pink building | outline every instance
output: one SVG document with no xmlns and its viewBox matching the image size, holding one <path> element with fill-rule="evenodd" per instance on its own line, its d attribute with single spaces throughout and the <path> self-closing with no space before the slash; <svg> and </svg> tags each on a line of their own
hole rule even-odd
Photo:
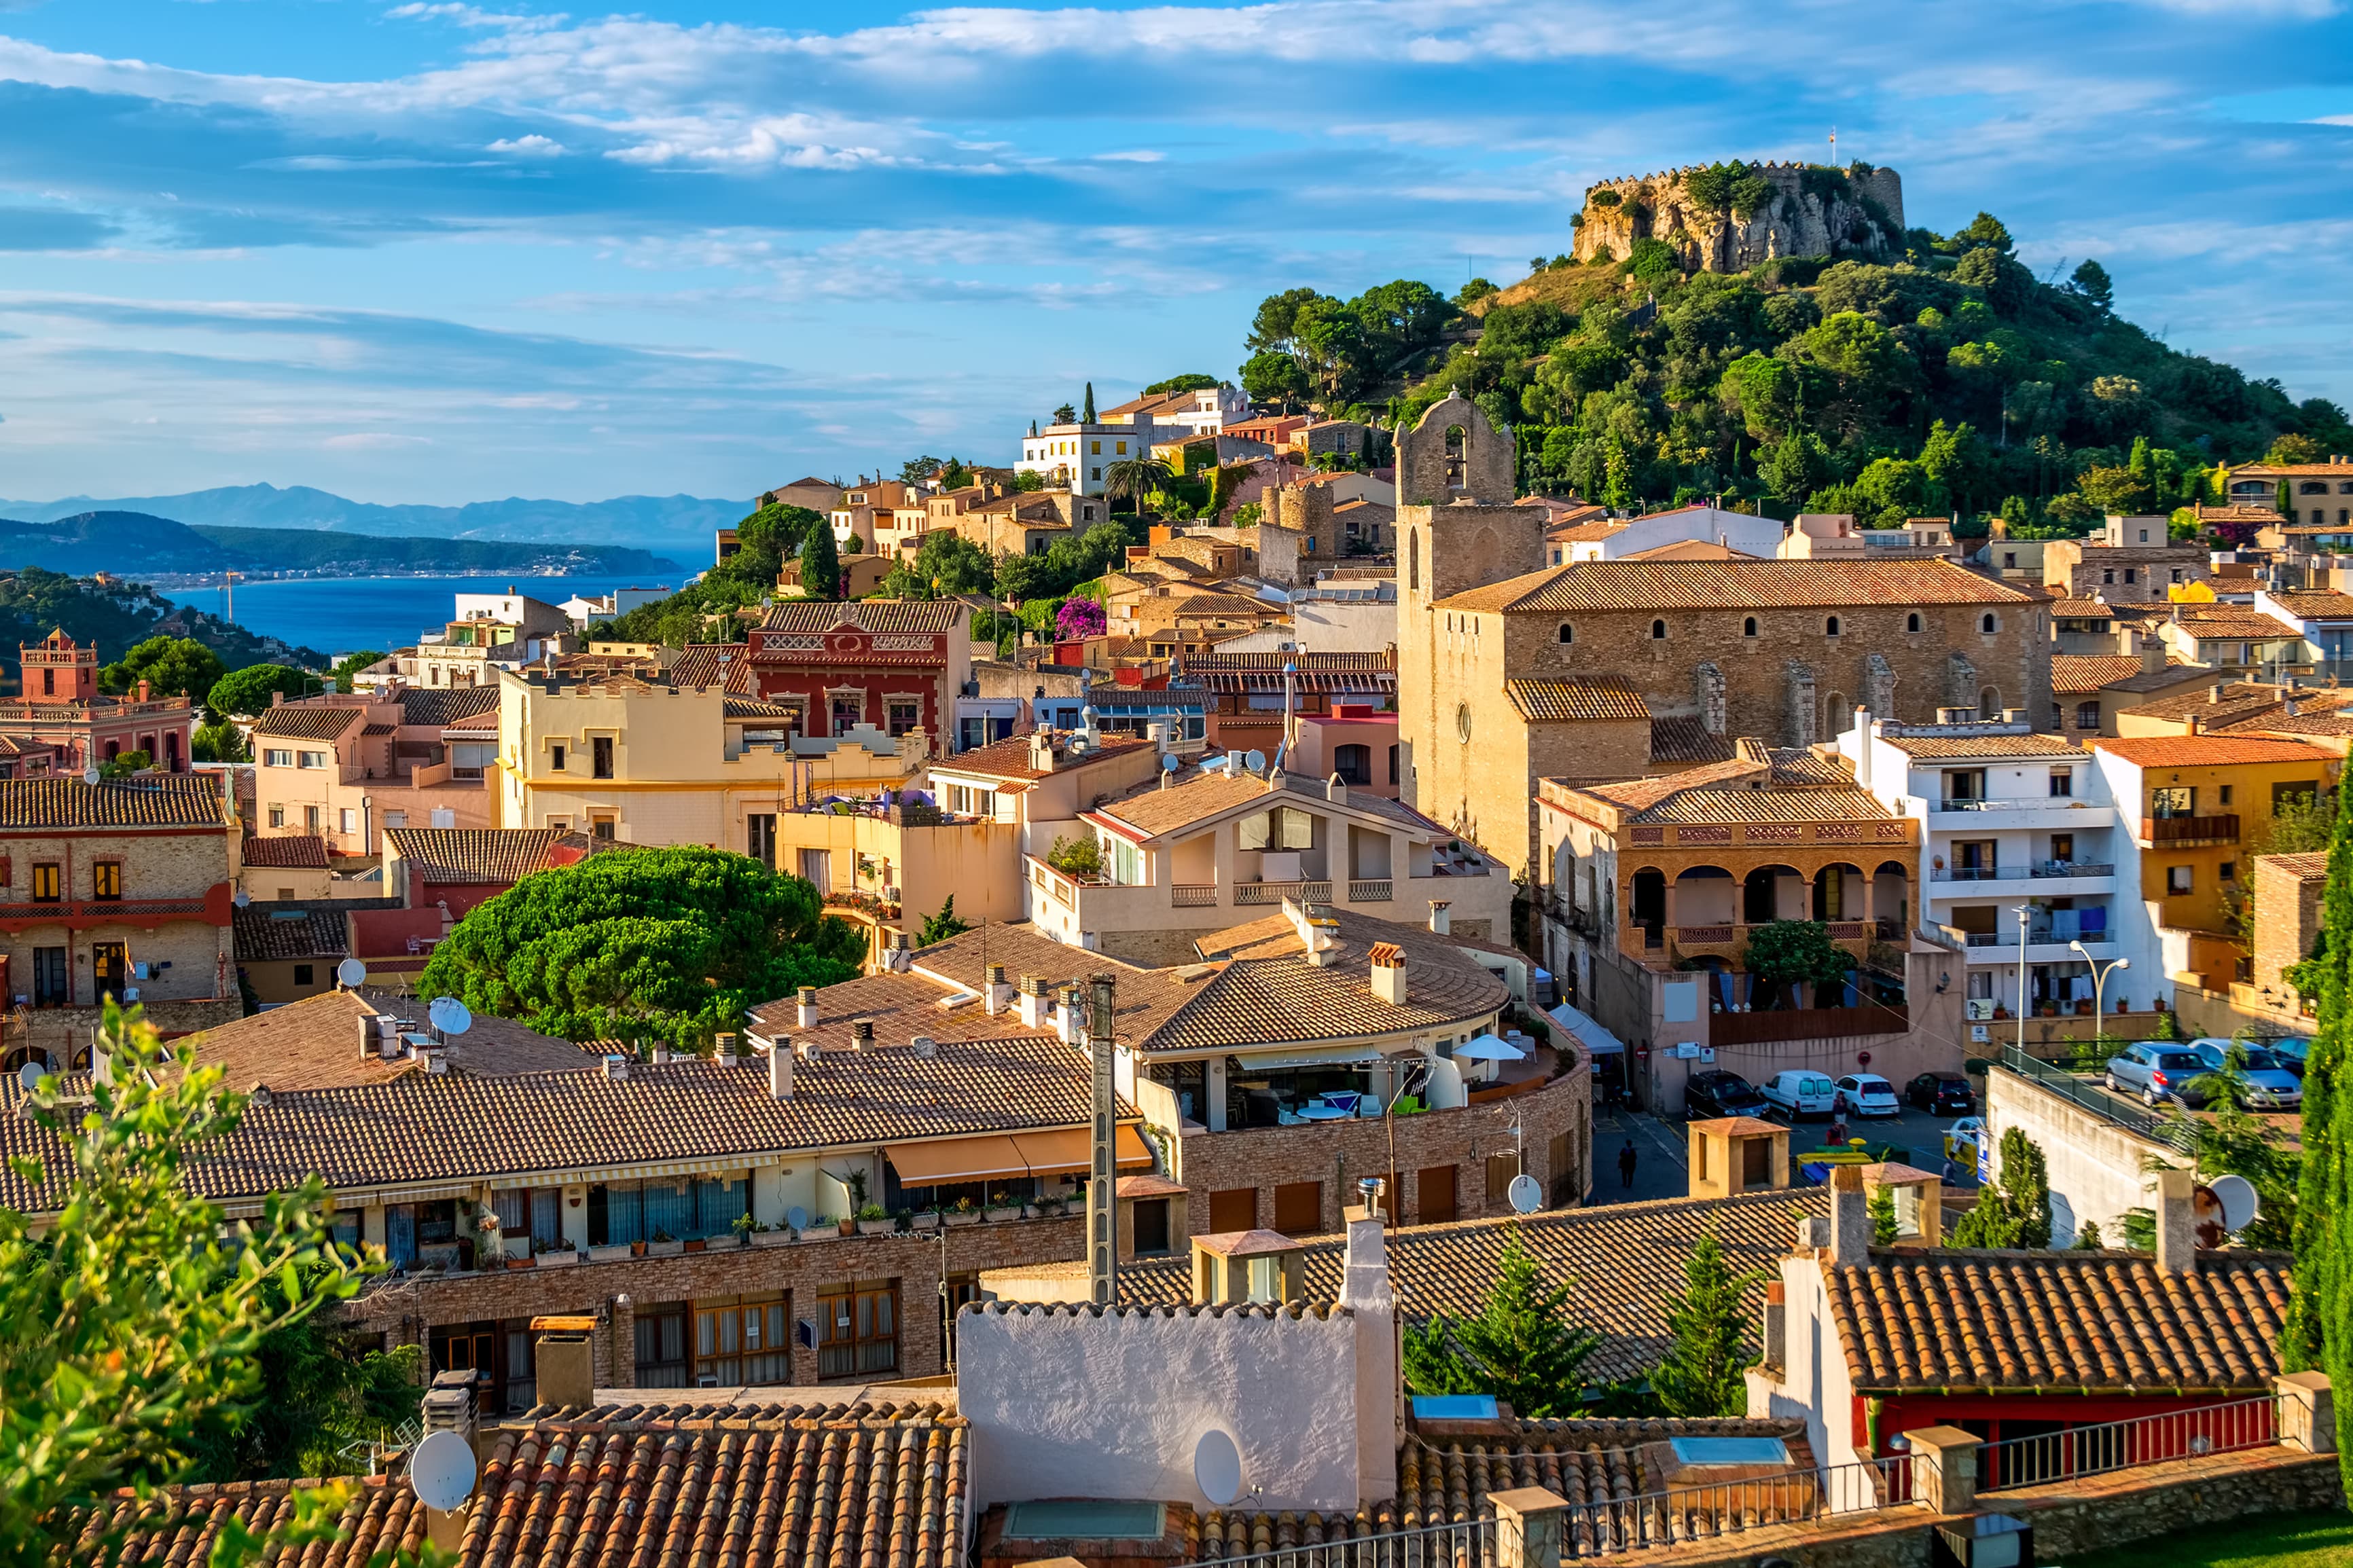
<svg viewBox="0 0 2353 1568">
<path fill-rule="evenodd" d="M 153 698 L 144 680 L 134 692 L 118 696 L 100 692 L 98 648 L 78 644 L 59 627 L 36 645 L 20 645 L 21 696 L 0 703 L 0 778 L 74 773 L 143 751 L 155 767 L 176 773 L 187 771 L 195 717 L 187 697 Z"/>
<path fill-rule="evenodd" d="M 1327 714 L 1303 715 L 1296 720 L 1297 736 L 1293 750 L 1285 763 L 1285 773 L 1327 779 L 1335 773 L 1353 789 L 1361 789 L 1392 799 L 1399 798 L 1398 715 L 1370 703 L 1335 702 Z"/>
</svg>

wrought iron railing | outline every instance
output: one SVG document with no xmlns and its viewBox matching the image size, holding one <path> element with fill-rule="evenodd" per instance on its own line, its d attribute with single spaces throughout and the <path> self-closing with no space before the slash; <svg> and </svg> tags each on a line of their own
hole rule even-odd
<svg viewBox="0 0 2353 1568">
<path fill-rule="evenodd" d="M 2146 1465 L 2274 1446 L 2279 1437 L 2275 1396 L 2268 1395 L 1988 1443 L 1978 1451 L 1978 1491 L 1996 1491 L 2096 1475 Z"/>
<path fill-rule="evenodd" d="M 2164 1142 L 2186 1153 L 2193 1149 L 2195 1131 L 2181 1120 L 2145 1114 L 2130 1107 L 2126 1101 L 2062 1068 L 2021 1051 L 2013 1041 L 2002 1045 L 2001 1065 L 2113 1124 Z"/>
</svg>

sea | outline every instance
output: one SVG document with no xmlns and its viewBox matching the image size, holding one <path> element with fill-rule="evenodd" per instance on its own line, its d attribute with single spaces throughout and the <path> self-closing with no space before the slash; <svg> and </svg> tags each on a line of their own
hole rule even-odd
<svg viewBox="0 0 2353 1568">
<path fill-rule="evenodd" d="M 246 629 L 336 656 L 363 649 L 384 651 L 414 645 L 422 632 L 438 629 L 453 616 L 455 595 L 461 593 L 502 593 L 511 587 L 546 603 L 561 603 L 576 594 L 596 596 L 623 586 L 673 591 L 684 581 L 682 573 L 656 576 L 408 576 L 288 579 L 237 584 L 234 592 L 234 620 Z M 206 613 L 227 616 L 230 608 L 228 595 L 219 587 L 167 590 L 167 598 Z"/>
</svg>

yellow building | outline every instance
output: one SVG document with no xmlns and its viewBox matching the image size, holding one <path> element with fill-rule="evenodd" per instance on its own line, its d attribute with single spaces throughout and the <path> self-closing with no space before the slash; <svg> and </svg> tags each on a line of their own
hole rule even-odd
<svg viewBox="0 0 2353 1568">
<path fill-rule="evenodd" d="M 2252 884 L 2253 857 L 2265 850 L 2276 815 L 2334 786 L 2338 763 L 2329 752 L 2296 741 L 2200 734 L 2098 740 L 2091 743 L 2112 799 L 2139 849 L 2141 896 L 2156 915 L 2168 974 L 2189 978 L 2208 990 L 2225 991 L 2247 960 L 2246 947 L 2233 926 L 2233 914 Z"/>
</svg>

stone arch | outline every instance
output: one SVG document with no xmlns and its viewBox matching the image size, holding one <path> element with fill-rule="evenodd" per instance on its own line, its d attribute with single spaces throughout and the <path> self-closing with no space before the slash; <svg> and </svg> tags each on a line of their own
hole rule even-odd
<svg viewBox="0 0 2353 1568">
<path fill-rule="evenodd" d="M 1443 433 L 1445 473 L 1445 487 L 1449 492 L 1460 492 L 1467 488 L 1471 441 L 1469 431 L 1462 425 L 1450 425 Z"/>
<path fill-rule="evenodd" d="M 1987 686 L 1981 689 L 1977 704 L 1979 719 L 1983 721 L 1999 720 L 2003 714 L 2000 691 L 1998 687 Z"/>
<path fill-rule="evenodd" d="M 1400 505 L 1433 505 L 1457 500 L 1508 506 L 1517 494 L 1513 443 L 1508 427 L 1495 426 L 1475 404 L 1457 392 L 1431 406 L 1417 422 L 1395 434 L 1396 496 Z"/>
<path fill-rule="evenodd" d="M 1841 734 L 1852 721 L 1852 706 L 1843 691 L 1832 690 L 1824 700 L 1819 732 L 1823 739 L 1831 739 Z"/>
<path fill-rule="evenodd" d="M 1767 924 L 1781 918 L 1781 885 L 1784 879 L 1802 885 L 1803 876 L 1796 868 L 1782 863 L 1755 867 L 1743 878 L 1741 923 L 1750 925 Z"/>
</svg>

